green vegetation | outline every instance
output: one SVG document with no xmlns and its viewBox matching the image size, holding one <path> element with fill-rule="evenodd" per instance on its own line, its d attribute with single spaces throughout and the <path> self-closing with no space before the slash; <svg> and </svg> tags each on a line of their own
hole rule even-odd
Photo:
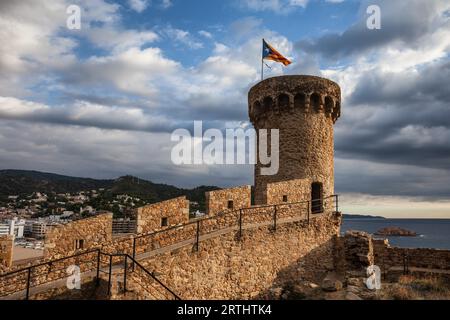
<svg viewBox="0 0 450 320">
<path fill-rule="evenodd" d="M 76 193 L 82 191 L 98 190 L 98 196 L 93 198 L 91 194 L 90 200 L 82 204 L 74 204 L 66 203 L 65 208 L 69 211 L 80 212 L 80 207 L 91 206 L 97 210 L 108 210 L 113 212 L 116 217 L 128 216 L 130 209 L 182 196 L 186 196 L 192 203 L 190 212 L 195 212 L 196 210 L 205 211 L 205 192 L 220 189 L 213 186 L 202 186 L 192 189 L 186 189 L 164 184 L 158 184 L 131 176 L 126 176 L 113 180 L 101 180 L 86 178 L 69 177 L 55 174 L 32 171 L 12 170 L 0 170 L 0 206 L 7 206 L 9 194 L 20 196 L 15 203 L 15 208 L 23 208 L 28 201 L 20 202 L 21 199 L 30 200 L 33 193 L 41 192 L 48 196 L 47 202 L 41 204 L 45 212 L 50 215 L 52 209 L 56 207 L 58 202 L 66 202 L 65 197 L 57 194 Z M 118 195 L 128 195 L 134 199 L 127 199 L 125 204 L 116 200 Z"/>
</svg>

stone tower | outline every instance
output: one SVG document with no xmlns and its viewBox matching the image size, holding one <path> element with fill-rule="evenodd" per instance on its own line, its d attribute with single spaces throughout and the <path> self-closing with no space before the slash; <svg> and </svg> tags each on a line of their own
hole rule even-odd
<svg viewBox="0 0 450 320">
<path fill-rule="evenodd" d="M 312 198 L 322 198 L 334 194 L 334 149 L 333 126 L 339 117 L 341 110 L 341 94 L 340 87 L 334 82 L 320 77 L 300 75 L 267 78 L 250 89 L 248 98 L 250 119 L 257 132 L 261 129 L 279 129 L 279 172 L 274 175 L 260 175 L 262 164 L 258 162 L 255 166 L 254 182 L 255 190 L 255 204 L 266 204 L 266 188 L 268 183 L 297 179 L 309 178 L 312 183 Z"/>
</svg>

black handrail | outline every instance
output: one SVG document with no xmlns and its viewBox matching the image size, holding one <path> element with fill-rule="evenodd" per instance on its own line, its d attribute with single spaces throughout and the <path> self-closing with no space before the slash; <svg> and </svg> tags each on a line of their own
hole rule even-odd
<svg viewBox="0 0 450 320">
<path fill-rule="evenodd" d="M 99 252 L 101 250 L 97 248 L 95 249 L 91 249 L 87 251 L 80 252 L 76 254 L 66 257 L 56 259 L 40 263 L 26 267 L 16 270 L 13 271 L 0 274 L 0 278 L 12 275 L 13 274 L 22 272 L 31 268 L 35 268 L 47 265 L 51 266 L 51 264 L 70 259 L 80 256 L 88 254 L 95 252 Z"/>
<path fill-rule="evenodd" d="M 166 290 L 171 294 L 174 296 L 175 300 L 181 300 L 181 298 L 163 283 L 157 278 L 155 277 L 153 273 L 149 271 L 138 262 L 130 256 L 127 253 L 126 256 L 129 259 L 136 265 L 140 268 L 148 275 L 159 284 Z"/>
<path fill-rule="evenodd" d="M 138 235 L 134 236 L 133 239 L 138 239 L 155 235 L 161 233 L 167 232 L 176 229 L 185 227 L 190 225 L 195 224 L 199 221 L 206 221 L 220 217 L 230 214 L 238 212 L 240 210 L 245 210 L 265 208 L 280 206 L 294 205 L 299 204 L 308 204 L 312 202 L 321 201 L 335 197 L 337 199 L 338 195 L 332 195 L 321 199 L 298 201 L 300 202 L 282 203 L 266 205 L 260 205 L 240 208 L 233 210 L 228 210 L 222 211 L 212 216 L 207 217 L 198 219 L 194 219 L 192 221 L 182 224 L 175 225 L 170 227 L 155 231 L 152 231 Z"/>
<path fill-rule="evenodd" d="M 127 260 L 130 259 L 132 263 L 140 268 L 148 275 L 159 284 L 172 295 L 173 295 L 176 300 L 180 300 L 182 299 L 157 278 L 154 274 L 149 271 L 138 262 L 134 258 L 128 254 L 124 253 L 118 254 L 113 254 L 102 252 L 99 253 L 109 257 L 109 270 L 108 291 L 108 295 L 110 294 L 111 284 L 111 280 L 113 260 L 114 257 L 124 258 L 124 292 L 126 292 L 127 284 L 127 270 L 128 264 Z"/>
<path fill-rule="evenodd" d="M 187 223 L 174 226 L 160 230 L 133 236 L 133 251 L 132 256 L 125 254 L 110 254 L 102 252 L 100 248 L 93 249 L 85 251 L 66 257 L 40 263 L 2 274 L 0 274 L 0 278 L 12 275 L 21 272 L 28 271 L 27 279 L 26 298 L 27 300 L 29 296 L 32 269 L 42 266 L 47 265 L 51 266 L 51 264 L 96 252 L 98 253 L 97 262 L 97 284 L 99 280 L 100 266 L 100 257 L 102 254 L 110 257 L 110 267 L 109 282 L 111 282 L 112 257 L 125 257 L 125 262 L 128 257 L 132 262 L 133 271 L 135 263 L 142 268 L 144 268 L 135 260 L 136 252 L 136 240 L 141 238 L 148 237 L 173 230 L 185 227 L 193 224 L 197 224 L 196 241 L 196 249 L 199 250 L 200 232 L 200 223 L 213 219 L 219 218 L 229 214 L 233 214 L 239 211 L 239 237 L 242 238 L 242 215 L 244 210 L 273 207 L 274 209 L 274 230 L 276 230 L 277 218 L 277 206 L 284 206 L 300 204 L 307 204 L 307 219 L 309 224 L 309 217 L 313 202 L 321 201 L 321 203 L 330 198 L 335 198 L 335 210 L 338 211 L 338 195 L 332 195 L 321 199 L 307 200 L 296 202 L 254 206 L 236 209 L 234 210 L 225 210 L 213 216 L 194 220 Z M 168 288 L 152 275 L 153 278 L 157 281 L 165 288 L 170 291 L 170 289 Z M 126 280 L 124 280 L 125 284 L 126 286 Z"/>
<path fill-rule="evenodd" d="M 277 207 L 297 205 L 300 204 L 307 204 L 307 216 L 306 218 L 309 225 L 311 211 L 313 207 L 313 203 L 318 202 L 323 203 L 327 200 L 333 198 L 335 199 L 335 211 L 338 211 L 338 195 L 334 194 L 320 199 L 306 200 L 296 202 L 272 204 L 251 206 L 232 210 L 224 210 L 212 216 L 195 219 L 186 223 L 176 225 L 159 230 L 141 234 L 132 237 L 132 257 L 136 259 L 136 241 L 143 238 L 151 237 L 174 230 L 181 229 L 196 224 L 196 240 L 194 249 L 198 252 L 199 251 L 200 231 L 200 223 L 214 219 L 222 218 L 227 215 L 235 215 L 239 210 L 239 238 L 242 239 L 242 216 L 245 210 L 249 210 L 265 208 L 274 208 L 274 212 Z M 274 230 L 276 230 L 277 217 L 275 212 L 274 216 Z M 134 268 L 133 264 L 132 268 Z"/>
</svg>

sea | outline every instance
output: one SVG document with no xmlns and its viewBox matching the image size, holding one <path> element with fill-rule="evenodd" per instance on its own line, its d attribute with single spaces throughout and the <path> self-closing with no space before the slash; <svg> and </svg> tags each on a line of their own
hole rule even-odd
<svg viewBox="0 0 450 320">
<path fill-rule="evenodd" d="M 344 216 L 343 223 L 341 229 L 342 234 L 349 230 L 355 230 L 364 231 L 372 234 L 385 227 L 398 227 L 416 232 L 419 235 L 416 237 L 387 237 L 391 246 L 410 248 L 425 248 L 446 249 L 450 250 L 450 219 L 394 219 L 372 218 L 348 218 Z"/>
</svg>

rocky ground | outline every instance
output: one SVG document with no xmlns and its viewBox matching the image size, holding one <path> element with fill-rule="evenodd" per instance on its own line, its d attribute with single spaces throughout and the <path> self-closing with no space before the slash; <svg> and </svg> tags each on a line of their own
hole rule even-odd
<svg viewBox="0 0 450 320">
<path fill-rule="evenodd" d="M 284 287 L 275 288 L 271 289 L 267 299 L 296 300 L 450 300 L 450 279 L 436 276 L 424 275 L 402 275 L 393 280 L 382 280 L 382 285 L 380 290 L 369 290 L 365 283 L 365 277 L 361 274 L 349 274 L 343 279 L 334 273 L 329 273 L 320 284 L 303 280 L 286 284 Z"/>
</svg>

